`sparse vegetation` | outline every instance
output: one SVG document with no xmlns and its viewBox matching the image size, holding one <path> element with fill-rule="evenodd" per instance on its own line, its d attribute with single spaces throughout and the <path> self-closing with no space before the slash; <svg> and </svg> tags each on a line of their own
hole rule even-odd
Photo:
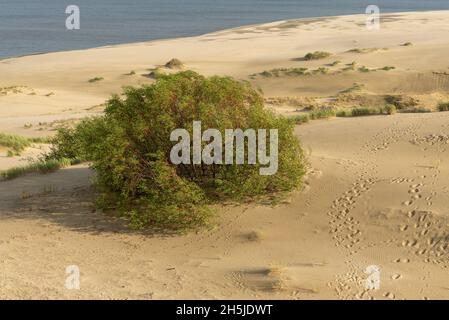
<svg viewBox="0 0 449 320">
<path fill-rule="evenodd" d="M 355 48 L 347 51 L 349 53 L 358 53 L 360 54 L 365 53 L 369 53 L 381 50 L 389 50 L 386 48 L 381 49 L 379 48 Z"/>
<path fill-rule="evenodd" d="M 406 42 L 401 45 L 402 46 L 411 46 L 414 44 L 411 42 Z"/>
<path fill-rule="evenodd" d="M 264 77 L 280 77 L 285 75 L 290 76 L 299 76 L 308 75 L 312 74 L 308 71 L 308 68 L 296 67 L 292 67 L 294 68 L 278 68 L 264 71 L 257 74 L 250 75 L 253 77 L 258 75 Z"/>
<path fill-rule="evenodd" d="M 393 66 L 383 66 L 385 67 L 379 69 L 379 70 L 388 71 L 393 70 L 396 68 Z"/>
<path fill-rule="evenodd" d="M 365 86 L 363 84 L 355 83 L 351 86 L 352 87 L 343 90 L 338 93 L 342 94 L 346 94 L 350 93 L 359 92 L 363 90 Z"/>
<path fill-rule="evenodd" d="M 335 66 L 341 63 L 341 61 L 339 60 L 337 60 L 333 62 L 328 65 L 332 67 L 333 66 Z"/>
<path fill-rule="evenodd" d="M 397 110 L 404 110 L 411 109 L 415 108 L 418 104 L 419 102 L 415 99 L 411 97 L 403 95 L 387 95 L 384 97 L 386 104 L 391 104 L 395 106 Z"/>
<path fill-rule="evenodd" d="M 275 115 L 265 107 L 259 92 L 251 88 L 249 84 L 239 82 L 227 77 L 206 78 L 190 71 L 160 77 L 153 85 L 136 88 L 126 88 L 122 97 L 117 95 L 108 101 L 104 116 L 84 120 L 74 128 L 61 130 L 54 140 L 55 145 L 49 157 L 54 159 L 65 158 L 76 158 L 91 161 L 96 174 L 98 186 L 102 194 L 98 199 L 97 205 L 107 210 L 113 209 L 121 213 L 136 228 L 148 228 L 161 231 L 180 231 L 204 225 L 210 215 L 208 204 L 223 200 L 240 201 L 261 198 L 275 200 L 279 196 L 299 186 L 305 170 L 304 156 L 293 131 L 294 125 L 293 121 Z M 185 128 L 192 136 L 192 122 L 202 120 L 202 128 L 216 128 L 224 135 L 225 128 L 279 129 L 279 169 L 275 175 L 262 177 L 259 173 L 260 163 L 238 165 L 172 164 L 169 158 L 171 148 L 175 143 L 170 141 L 170 134 L 174 129 Z"/>
<path fill-rule="evenodd" d="M 449 102 L 440 102 L 437 107 L 438 111 L 442 112 L 449 111 Z"/>
<path fill-rule="evenodd" d="M 424 107 L 412 107 L 405 109 L 401 109 L 400 112 L 403 113 L 429 113 L 433 111 L 429 109 Z"/>
<path fill-rule="evenodd" d="M 312 60 L 316 60 L 323 59 L 330 57 L 332 54 L 328 52 L 320 51 L 317 51 L 308 53 L 304 56 L 304 60 L 308 61 Z"/>
<path fill-rule="evenodd" d="M 131 71 L 130 72 L 125 74 L 125 75 L 132 76 L 130 75 L 134 75 L 137 73 L 133 70 Z"/>
<path fill-rule="evenodd" d="M 396 112 L 396 108 L 392 105 L 386 105 L 383 107 L 356 107 L 351 109 L 345 110 L 339 110 L 336 114 L 337 117 L 357 117 L 361 116 L 380 115 L 391 115 L 395 113 Z"/>
<path fill-rule="evenodd" d="M 75 164 L 78 162 L 68 159 L 52 159 L 48 160 L 39 160 L 31 163 L 25 166 L 14 167 L 4 171 L 0 171 L 0 177 L 5 180 L 9 180 L 14 179 L 29 173 L 39 172 L 40 173 L 47 173 L 55 171 L 62 168 L 67 167 L 73 164 Z"/>
<path fill-rule="evenodd" d="M 183 68 L 184 65 L 179 59 L 173 58 L 165 64 L 165 67 L 169 69 L 179 69 Z"/>
<path fill-rule="evenodd" d="M 7 148 L 16 155 L 20 155 L 25 149 L 25 148 L 29 147 L 34 143 L 49 143 L 50 139 L 48 138 L 44 138 L 38 137 L 30 138 L 16 135 L 0 133 L 0 145 Z"/>
<path fill-rule="evenodd" d="M 311 120 L 324 119 L 330 118 L 335 116 L 336 114 L 334 109 L 332 108 L 324 107 L 313 111 L 309 113 L 309 116 Z"/>
<path fill-rule="evenodd" d="M 95 77 L 88 80 L 89 83 L 93 83 L 98 82 L 104 80 L 104 78 L 102 77 Z"/>
<path fill-rule="evenodd" d="M 325 67 L 320 67 L 317 69 L 312 71 L 313 74 L 327 74 L 329 71 L 329 69 Z"/>
<path fill-rule="evenodd" d="M 372 70 L 366 67 L 367 66 L 362 66 L 358 68 L 358 71 L 363 73 L 367 73 L 371 71 Z"/>
<path fill-rule="evenodd" d="M 300 114 L 302 115 L 298 115 L 294 117 L 293 116 L 293 121 L 294 119 L 295 123 L 300 125 L 301 124 L 309 123 L 310 122 L 310 118 L 308 114 Z"/>
</svg>

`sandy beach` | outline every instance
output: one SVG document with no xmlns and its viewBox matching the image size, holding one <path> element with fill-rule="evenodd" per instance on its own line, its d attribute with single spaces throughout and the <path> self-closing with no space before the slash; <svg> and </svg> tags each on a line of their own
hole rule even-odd
<svg viewBox="0 0 449 320">
<path fill-rule="evenodd" d="M 337 118 L 312 121 L 295 128 L 310 162 L 310 169 L 303 188 L 275 207 L 258 205 L 218 207 L 212 228 L 184 235 L 168 236 L 131 231 L 122 220 L 95 210 L 91 182 L 94 174 L 85 163 L 46 174 L 31 174 L 9 181 L 0 181 L 0 298 L 38 299 L 415 299 L 449 299 L 448 255 L 449 185 L 449 112 L 412 112 L 416 110 L 436 111 L 438 102 L 449 101 L 449 11 L 432 12 L 383 14 L 380 31 L 366 30 L 364 15 L 304 19 L 241 27 L 200 36 L 11 58 L 0 60 L 0 132 L 32 137 L 53 135 L 59 125 L 101 113 L 106 99 L 126 86 L 154 83 L 150 73 L 157 68 L 166 72 L 179 71 L 163 67 L 173 57 L 183 62 L 182 70 L 192 70 L 205 75 L 227 75 L 261 88 L 268 106 L 287 117 L 302 114 L 305 109 L 329 106 L 345 109 L 381 101 L 391 95 L 406 104 L 410 112 L 384 116 Z M 0 171 L 19 165 L 42 152 L 38 145 L 19 156 L 7 158 L 5 149 L 0 149 Z M 81 272 L 81 290 L 67 290 L 65 285 L 67 265 L 78 265 Z M 373 265 L 380 268 L 380 290 L 365 290 L 366 268 Z M 329 51 L 330 57 L 309 61 L 302 57 L 313 51 Z M 292 75 L 283 70 L 305 67 L 309 75 Z"/>
</svg>

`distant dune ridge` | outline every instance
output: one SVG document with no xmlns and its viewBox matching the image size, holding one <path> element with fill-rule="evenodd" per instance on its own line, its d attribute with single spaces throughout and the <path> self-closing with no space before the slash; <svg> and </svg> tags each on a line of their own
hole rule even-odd
<svg viewBox="0 0 449 320">
<path fill-rule="evenodd" d="M 0 60 L 0 132 L 30 137 L 47 137 L 58 127 L 75 123 L 84 117 L 101 114 L 106 99 L 113 93 L 120 93 L 123 86 L 153 83 L 159 74 L 190 70 L 206 75 L 225 75 L 249 82 L 263 91 L 266 103 L 278 113 L 291 117 L 308 115 L 317 121 L 302 122 L 294 130 L 308 154 L 310 165 L 304 187 L 278 206 L 248 205 L 219 207 L 215 227 L 182 236 L 164 237 L 130 232 L 122 220 L 93 209 L 92 171 L 84 164 L 72 166 L 47 175 L 33 174 L 13 180 L 0 182 L 0 249 L 5 260 L 0 266 L 0 298 L 119 298 L 154 299 L 174 298 L 355 299 L 449 299 L 448 252 L 449 244 L 445 230 L 449 221 L 449 163 L 449 112 L 445 112 L 449 98 L 449 11 L 383 14 L 380 31 L 366 30 L 364 15 L 357 15 L 274 22 L 225 30 L 200 36 L 12 58 Z M 47 147 L 34 143 L 19 155 L 7 157 L 7 148 L 0 146 L 0 170 L 26 164 L 28 157 L 36 158 Z M 64 288 L 66 267 L 73 264 L 81 268 L 81 291 Z M 380 290 L 366 290 L 367 268 L 374 265 L 380 270 Z M 356 115 L 377 114 L 369 117 L 327 117 L 342 111 L 352 113 Z M 316 59 L 303 59 L 314 52 L 327 52 Z"/>
</svg>

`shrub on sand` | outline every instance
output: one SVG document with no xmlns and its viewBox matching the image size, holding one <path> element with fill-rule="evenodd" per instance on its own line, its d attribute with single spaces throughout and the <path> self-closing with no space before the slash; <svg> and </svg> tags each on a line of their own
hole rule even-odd
<svg viewBox="0 0 449 320">
<path fill-rule="evenodd" d="M 153 85 L 136 88 L 126 87 L 123 96 L 114 96 L 108 101 L 104 116 L 84 120 L 74 128 L 60 131 L 55 138 L 55 148 L 52 152 L 55 157 L 74 157 L 91 161 L 99 188 L 103 194 L 99 199 L 98 205 L 119 211 L 135 228 L 150 228 L 157 231 L 176 231 L 190 229 L 207 223 L 211 211 L 207 204 L 225 200 L 238 201 L 262 198 L 272 198 L 292 190 L 300 185 L 305 169 L 305 162 L 302 150 L 293 131 L 295 122 L 276 115 L 264 107 L 262 96 L 247 83 L 242 83 L 227 77 L 215 77 L 207 78 L 190 71 L 160 77 Z M 192 137 L 194 121 L 202 121 L 202 129 L 215 128 L 224 136 L 224 129 L 278 129 L 278 172 L 271 176 L 260 175 L 259 168 L 263 166 L 259 161 L 254 165 L 246 164 L 186 164 L 174 165 L 170 160 L 170 152 L 175 143 L 169 140 L 174 129 L 186 129 Z"/>
<path fill-rule="evenodd" d="M 49 143 L 49 138 L 37 137 L 30 138 L 11 134 L 0 133 L 0 146 L 8 148 L 16 155 L 20 155 L 26 148 L 31 146 L 34 143 Z"/>
<path fill-rule="evenodd" d="M 447 111 L 449 111 L 449 102 L 440 102 L 438 105 L 438 111 L 442 112 Z"/>
<path fill-rule="evenodd" d="M 165 64 L 165 67 L 169 69 L 179 69 L 183 68 L 183 64 L 179 59 L 173 58 Z"/>
<path fill-rule="evenodd" d="M 326 58 L 331 56 L 332 54 L 328 52 L 320 51 L 314 51 L 316 52 L 310 52 L 308 53 L 304 56 L 304 60 L 310 61 L 311 60 L 317 60 Z"/>
</svg>

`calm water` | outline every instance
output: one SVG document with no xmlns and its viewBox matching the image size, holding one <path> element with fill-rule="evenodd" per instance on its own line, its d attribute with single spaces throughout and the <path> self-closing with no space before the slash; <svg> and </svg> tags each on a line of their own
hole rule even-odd
<svg viewBox="0 0 449 320">
<path fill-rule="evenodd" d="M 385 12 L 435 10 L 449 10 L 449 0 L 384 0 L 376 1 L 342 0 L 169 0 L 9 0 L 0 0 L 0 57 L 12 56 L 43 52 L 86 48 L 105 45 L 202 34 L 226 28 L 248 24 L 266 22 L 293 18 L 362 13 L 368 4 L 376 4 Z M 81 12 L 81 30 L 69 31 L 65 28 L 65 8 L 72 4 L 78 5 Z"/>
</svg>

